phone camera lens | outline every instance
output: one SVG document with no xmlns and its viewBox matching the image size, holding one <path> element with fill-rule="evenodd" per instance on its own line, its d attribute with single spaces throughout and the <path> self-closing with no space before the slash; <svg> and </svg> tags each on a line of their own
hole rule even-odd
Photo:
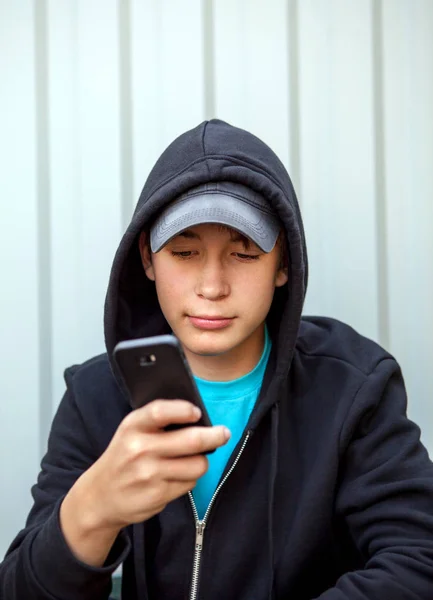
<svg viewBox="0 0 433 600">
<path fill-rule="evenodd" d="M 141 356 L 139 359 L 139 363 L 141 367 L 143 367 L 148 366 L 156 361 L 156 359 L 155 355 L 151 354 L 149 355 Z"/>
</svg>

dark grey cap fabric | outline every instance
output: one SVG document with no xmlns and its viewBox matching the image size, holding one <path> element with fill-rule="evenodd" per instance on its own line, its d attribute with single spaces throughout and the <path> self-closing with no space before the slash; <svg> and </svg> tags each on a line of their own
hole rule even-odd
<svg viewBox="0 0 433 600">
<path fill-rule="evenodd" d="M 152 252 L 156 253 L 175 236 L 190 227 L 205 223 L 218 223 L 231 227 L 251 239 L 263 252 L 270 252 L 275 245 L 281 227 L 281 223 L 270 205 L 263 196 L 244 185 L 232 182 L 213 182 L 200 185 L 187 191 L 167 206 L 156 219 L 150 231 L 150 243 Z"/>
</svg>

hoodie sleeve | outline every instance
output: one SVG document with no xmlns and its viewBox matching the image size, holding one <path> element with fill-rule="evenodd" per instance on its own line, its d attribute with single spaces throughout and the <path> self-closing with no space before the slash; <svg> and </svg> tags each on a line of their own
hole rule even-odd
<svg viewBox="0 0 433 600">
<path fill-rule="evenodd" d="M 420 429 L 406 417 L 407 399 L 400 368 L 394 360 L 389 358 L 382 361 L 366 381 L 353 404 L 341 435 L 341 478 L 336 500 L 336 515 L 345 522 L 349 533 L 365 563 L 364 569 L 347 573 L 340 577 L 333 588 L 320 595 L 317 600 L 430 600 L 433 596 L 433 466 L 420 440 Z"/>
<path fill-rule="evenodd" d="M 76 403 L 70 385 L 61 402 L 53 422 L 49 438 L 47 452 L 42 461 L 37 483 L 32 487 L 33 505 L 24 528 L 13 541 L 0 567 L 0 597 L 9 600 L 107 600 L 111 591 L 111 575 L 126 557 L 130 548 L 129 538 L 124 531 L 119 534 L 103 567 L 97 568 L 82 563 L 71 552 L 62 533 L 59 521 L 59 511 L 63 498 L 79 477 L 97 458 L 86 431 L 86 427 Z"/>
</svg>

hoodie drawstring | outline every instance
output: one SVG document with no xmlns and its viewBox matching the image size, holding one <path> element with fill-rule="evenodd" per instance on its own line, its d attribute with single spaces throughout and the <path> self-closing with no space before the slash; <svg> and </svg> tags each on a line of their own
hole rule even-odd
<svg viewBox="0 0 433 600">
<path fill-rule="evenodd" d="M 268 599 L 272 600 L 273 596 L 274 582 L 274 542 L 273 527 L 274 499 L 277 471 L 278 443 L 279 407 L 278 402 L 272 406 L 271 413 L 271 464 L 269 480 L 268 499 L 268 537 L 269 559 L 269 584 Z"/>
</svg>

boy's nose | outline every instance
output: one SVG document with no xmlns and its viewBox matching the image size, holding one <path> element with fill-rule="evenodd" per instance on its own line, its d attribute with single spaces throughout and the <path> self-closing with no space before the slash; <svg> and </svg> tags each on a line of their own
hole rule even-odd
<svg viewBox="0 0 433 600">
<path fill-rule="evenodd" d="M 196 286 L 196 292 L 198 295 L 210 300 L 216 300 L 224 297 L 228 295 L 230 290 L 229 285 L 226 279 L 223 267 L 218 261 L 207 261 L 200 270 Z"/>
</svg>

